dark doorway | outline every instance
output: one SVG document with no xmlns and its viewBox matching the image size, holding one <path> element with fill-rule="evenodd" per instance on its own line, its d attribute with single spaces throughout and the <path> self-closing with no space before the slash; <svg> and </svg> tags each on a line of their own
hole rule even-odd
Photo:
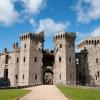
<svg viewBox="0 0 100 100">
<path fill-rule="evenodd" d="M 4 69 L 4 78 L 7 79 L 8 79 L 8 69 Z"/>
</svg>

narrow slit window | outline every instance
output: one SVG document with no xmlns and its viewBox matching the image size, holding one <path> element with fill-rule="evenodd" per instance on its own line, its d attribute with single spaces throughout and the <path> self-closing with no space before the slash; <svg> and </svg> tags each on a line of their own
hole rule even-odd
<svg viewBox="0 0 100 100">
<path fill-rule="evenodd" d="M 37 80 L 37 74 L 35 74 L 35 80 Z"/>
<path fill-rule="evenodd" d="M 61 57 L 59 57 L 59 62 L 61 62 Z"/>
<path fill-rule="evenodd" d="M 37 57 L 35 57 L 34 62 L 37 62 Z"/>
<path fill-rule="evenodd" d="M 25 63 L 26 59 L 25 56 L 23 60 L 24 60 Z"/>
<path fill-rule="evenodd" d="M 19 62 L 19 58 L 17 58 L 17 64 Z"/>
</svg>

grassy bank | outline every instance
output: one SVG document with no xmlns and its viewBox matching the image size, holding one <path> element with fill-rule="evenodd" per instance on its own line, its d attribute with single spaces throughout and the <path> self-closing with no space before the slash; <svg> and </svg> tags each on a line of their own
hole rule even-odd
<svg viewBox="0 0 100 100">
<path fill-rule="evenodd" d="M 0 90 L 0 100 L 17 100 L 21 97 L 30 92 L 29 90 L 17 89 L 7 89 L 3 90 Z"/>
<path fill-rule="evenodd" d="M 68 87 L 63 85 L 59 85 L 57 86 L 64 95 L 70 99 L 68 100 L 100 100 L 100 90 L 92 89 L 76 88 L 77 87 Z"/>
</svg>

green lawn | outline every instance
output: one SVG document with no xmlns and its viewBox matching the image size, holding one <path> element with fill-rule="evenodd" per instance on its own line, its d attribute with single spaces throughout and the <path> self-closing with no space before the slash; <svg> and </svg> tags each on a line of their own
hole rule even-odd
<svg viewBox="0 0 100 100">
<path fill-rule="evenodd" d="M 18 98 L 19 98 L 30 92 L 29 90 L 17 89 L 6 89 L 4 90 L 0 90 L 0 100 L 18 100 Z"/>
<path fill-rule="evenodd" d="M 62 85 L 59 85 L 57 86 L 65 96 L 69 98 L 69 100 L 100 100 L 100 90 L 92 89 L 88 89 L 80 88 L 70 87 Z"/>
</svg>

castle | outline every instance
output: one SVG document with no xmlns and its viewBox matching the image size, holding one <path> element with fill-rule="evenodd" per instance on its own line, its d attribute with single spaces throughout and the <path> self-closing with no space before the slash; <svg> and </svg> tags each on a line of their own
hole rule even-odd
<svg viewBox="0 0 100 100">
<path fill-rule="evenodd" d="M 77 46 L 80 50 L 79 52 L 75 53 L 75 45 L 76 33 L 72 32 L 71 33 L 67 32 L 63 32 L 55 35 L 53 39 L 54 43 L 54 50 L 48 51 L 50 50 L 44 50 L 44 31 L 41 32 L 37 34 L 35 34 L 30 32 L 22 34 L 20 37 L 20 45 L 19 47 L 17 42 L 13 44 L 13 49 L 12 51 L 8 51 L 6 47 L 2 53 L 0 53 L 0 86 L 27 86 L 37 84 L 74 84 L 83 85 L 96 86 L 100 86 L 100 37 L 88 38 L 80 42 Z"/>
</svg>

